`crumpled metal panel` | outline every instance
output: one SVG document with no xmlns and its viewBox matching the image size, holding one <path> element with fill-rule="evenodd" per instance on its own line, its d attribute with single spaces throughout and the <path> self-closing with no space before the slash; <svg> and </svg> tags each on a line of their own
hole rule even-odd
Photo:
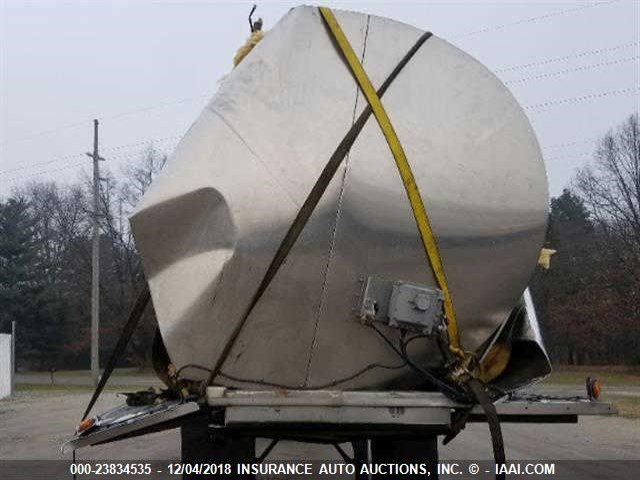
<svg viewBox="0 0 640 480">
<path fill-rule="evenodd" d="M 187 364 L 213 365 L 234 325 L 238 322 L 287 229 L 336 146 L 366 103 L 330 38 L 315 7 L 299 7 L 291 10 L 229 75 L 192 126 L 130 220 L 141 253 L 161 331 L 169 355 L 177 367 Z M 438 240 L 457 311 L 465 349 L 476 349 L 505 320 L 523 292 L 536 263 L 545 232 L 548 200 L 546 177 L 539 147 L 525 113 L 502 83 L 479 62 L 435 35 L 427 41 L 396 79 L 382 99 L 410 161 Z M 372 330 L 360 323 L 355 312 L 364 279 L 370 276 L 436 286 L 393 158 L 373 116 L 364 128 L 281 269 L 252 314 L 222 370 L 231 376 L 309 388 L 347 377 L 373 363 L 397 366 L 399 359 Z M 350 12 L 334 12 L 375 86 L 379 86 L 423 32 L 392 20 Z M 410 386 L 419 382 L 410 370 L 373 368 L 339 387 L 344 388 L 378 388 L 401 381 Z M 419 361 L 437 365 L 441 356 L 427 344 L 414 344 L 411 351 Z M 205 373 L 186 369 L 183 375 L 195 379 L 206 378 Z M 396 339 L 398 331 L 389 329 L 386 333 Z"/>
<path fill-rule="evenodd" d="M 525 307 L 517 318 L 510 335 L 511 351 L 509 362 L 501 375 L 491 383 L 504 391 L 512 391 L 532 385 L 542 380 L 551 373 L 551 364 L 541 336 L 539 324 L 529 289 L 526 289 L 521 302 Z"/>
</svg>

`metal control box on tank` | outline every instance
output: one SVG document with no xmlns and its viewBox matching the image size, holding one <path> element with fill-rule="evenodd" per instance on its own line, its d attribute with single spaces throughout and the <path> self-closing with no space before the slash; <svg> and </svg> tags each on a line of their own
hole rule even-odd
<svg viewBox="0 0 640 480">
<path fill-rule="evenodd" d="M 333 151 L 368 103 L 331 40 L 316 7 L 292 8 L 226 78 L 190 128 L 130 219 L 148 280 L 163 342 L 176 368 L 189 364 L 213 366 L 244 312 L 281 241 Z M 381 98 L 407 155 L 431 221 L 455 304 L 462 343 L 472 351 L 495 340 L 521 298 L 535 267 L 544 238 L 548 211 L 547 181 L 539 145 L 523 109 L 499 79 L 472 57 L 434 34 L 423 44 Z M 364 321 L 366 286 L 378 282 L 419 288 L 417 305 L 427 313 L 438 299 L 437 289 L 394 158 L 373 115 L 366 123 L 284 263 L 251 314 L 223 366 L 220 384 L 256 388 L 268 384 L 308 388 L 331 383 L 339 389 L 419 388 L 422 381 Z M 376 88 L 424 32 L 407 24 L 362 13 L 335 11 L 335 15 Z M 513 359 L 518 357 L 515 387 L 548 373 L 548 362 L 531 307 L 518 326 L 510 326 Z M 411 342 L 411 357 L 425 365 L 438 366 L 443 359 L 433 341 Z M 207 372 L 186 368 L 181 376 L 197 380 L 207 379 Z M 401 333 L 397 328 L 378 322 L 378 328 L 393 340 Z M 407 306 L 394 306 L 402 314 Z"/>
</svg>

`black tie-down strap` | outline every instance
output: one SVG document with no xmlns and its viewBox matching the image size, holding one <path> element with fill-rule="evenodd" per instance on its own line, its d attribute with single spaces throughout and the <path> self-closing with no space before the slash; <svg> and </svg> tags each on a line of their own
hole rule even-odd
<svg viewBox="0 0 640 480">
<path fill-rule="evenodd" d="M 481 382 L 475 378 L 467 379 L 463 383 L 473 402 L 479 404 L 483 409 L 490 431 L 494 460 L 497 466 L 505 465 L 506 458 L 499 416 L 489 394 L 487 393 L 486 386 Z M 450 430 L 443 440 L 443 445 L 450 443 L 465 427 L 468 420 L 472 413 L 473 406 L 463 409 L 457 409 L 453 416 Z M 505 480 L 505 474 L 498 468 L 495 476 L 497 480 Z"/>
<path fill-rule="evenodd" d="M 486 417 L 490 432 L 495 464 L 499 467 L 505 464 L 506 458 L 502 433 L 499 417 L 494 404 L 487 392 L 484 385 L 477 379 L 473 378 L 466 381 L 466 385 L 472 393 L 476 400 L 483 409 Z M 505 480 L 506 475 L 501 468 L 497 468 L 495 476 L 497 480 Z"/>
<path fill-rule="evenodd" d="M 117 343 L 108 360 L 103 373 L 100 378 L 100 380 L 94 391 L 91 399 L 85 411 L 81 420 L 86 419 L 104 388 L 118 361 L 124 352 L 128 343 L 138 324 L 150 299 L 150 291 L 147 283 L 145 280 L 143 288 L 138 295 L 131 309 L 126 323 L 121 333 Z"/>
</svg>

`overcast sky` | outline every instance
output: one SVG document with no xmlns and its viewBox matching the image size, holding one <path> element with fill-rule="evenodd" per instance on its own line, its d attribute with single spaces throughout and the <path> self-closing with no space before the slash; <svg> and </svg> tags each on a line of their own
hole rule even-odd
<svg viewBox="0 0 640 480">
<path fill-rule="evenodd" d="M 109 168 L 117 174 L 121 163 L 137 156 L 151 139 L 157 148 L 170 152 L 216 89 L 218 79 L 230 70 L 232 57 L 248 35 L 247 15 L 252 3 L 200 1 L 105 1 L 27 2 L 0 0 L 0 195 L 7 195 L 12 188 L 30 180 L 73 180 L 89 169 L 90 159 L 83 154 L 92 148 L 92 118 L 101 119 L 101 149 Z M 594 140 L 639 108 L 640 62 L 639 1 L 629 0 L 596 2 L 481 2 L 323 2 L 327 5 L 386 16 L 434 32 L 477 58 L 504 80 L 528 114 L 543 149 L 552 195 L 558 194 L 593 153 Z M 263 17 L 267 30 L 298 2 L 259 2 L 257 15 Z"/>
</svg>

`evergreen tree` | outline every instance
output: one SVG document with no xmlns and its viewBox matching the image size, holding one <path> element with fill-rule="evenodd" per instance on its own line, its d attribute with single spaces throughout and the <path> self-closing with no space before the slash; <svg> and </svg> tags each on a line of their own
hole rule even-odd
<svg viewBox="0 0 640 480">
<path fill-rule="evenodd" d="M 27 331 L 23 329 L 32 325 L 36 316 L 34 304 L 38 289 L 36 276 L 34 272 L 35 258 L 33 220 L 30 216 L 28 202 L 23 198 L 10 198 L 4 203 L 0 203 L 0 331 L 10 331 L 12 321 L 16 321 L 18 325 L 17 351 L 22 354 L 32 350 L 29 346 Z"/>
</svg>

